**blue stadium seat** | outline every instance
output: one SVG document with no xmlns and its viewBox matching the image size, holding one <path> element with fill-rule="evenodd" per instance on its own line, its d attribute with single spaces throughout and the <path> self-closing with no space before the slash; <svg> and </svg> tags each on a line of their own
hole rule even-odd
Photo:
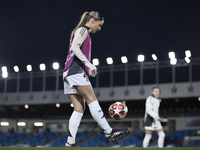
<svg viewBox="0 0 200 150">
<path fill-rule="evenodd" d="M 188 147 L 200 147 L 200 140 L 191 140 L 189 143 Z"/>
<path fill-rule="evenodd" d="M 128 146 L 133 145 L 137 147 L 142 147 L 142 144 L 144 136 L 144 130 L 138 130 L 133 134 L 131 135 L 133 136 L 131 136 L 125 140 L 120 142 L 121 143 L 119 143 L 121 147 L 125 147 Z"/>
<path fill-rule="evenodd" d="M 89 137 L 92 136 L 92 133 L 78 132 L 76 136 L 77 144 L 81 143 L 83 141 Z M 68 135 L 66 135 L 66 136 L 59 139 L 51 143 L 51 147 L 64 147 L 66 142 L 67 142 L 67 139 Z"/>
<path fill-rule="evenodd" d="M 21 144 L 25 144 L 30 146 L 31 147 L 39 146 L 43 146 L 45 145 L 53 139 L 58 137 L 62 134 L 60 133 L 49 132 L 46 132 L 39 134 L 35 136 L 20 143 Z"/>
<path fill-rule="evenodd" d="M 31 133 L 13 133 L 11 134 L 10 134 L 6 136 L 4 136 L 4 137 L 0 139 L 0 145 L 3 146 L 7 146 L 14 145 L 21 140 L 22 140 L 27 137 L 31 136 Z"/>
</svg>

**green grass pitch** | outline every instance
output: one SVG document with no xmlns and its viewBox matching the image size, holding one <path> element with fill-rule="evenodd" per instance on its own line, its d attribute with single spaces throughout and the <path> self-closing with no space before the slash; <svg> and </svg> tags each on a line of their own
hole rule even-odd
<svg viewBox="0 0 200 150">
<path fill-rule="evenodd" d="M 57 147 L 0 147 L 0 150 L 67 150 L 65 149 L 72 150 L 81 150 L 79 149 L 86 150 L 113 150 L 111 149 L 116 150 L 147 150 L 147 149 L 147 148 L 134 148 L 133 147 L 129 148 L 119 148 L 103 147 L 80 147 L 76 148 L 72 147 L 74 148 Z M 174 150 L 200 150 L 200 147 L 195 148 L 187 147 L 181 147 L 177 148 L 163 148 L 161 149 Z M 148 148 L 148 149 L 149 149 L 152 150 L 159 150 L 162 148 Z"/>
</svg>

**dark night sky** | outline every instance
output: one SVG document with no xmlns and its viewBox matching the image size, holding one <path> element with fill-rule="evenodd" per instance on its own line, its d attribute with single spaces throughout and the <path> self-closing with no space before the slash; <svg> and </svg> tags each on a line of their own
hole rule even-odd
<svg viewBox="0 0 200 150">
<path fill-rule="evenodd" d="M 33 64 L 33 70 L 39 70 L 39 63 L 45 63 L 48 70 L 52 69 L 52 63 L 55 61 L 61 63 L 61 68 L 64 67 L 65 58 L 67 53 L 69 42 L 70 33 L 75 27 L 79 21 L 80 17 L 84 11 L 98 10 L 106 19 L 101 31 L 92 36 L 92 58 L 99 58 L 100 65 L 106 65 L 106 57 L 113 57 L 115 64 L 120 64 L 120 56 L 124 55 L 128 57 L 130 63 L 136 62 L 138 54 L 145 54 L 145 61 L 151 61 L 151 54 L 155 53 L 160 60 L 168 60 L 168 51 L 175 51 L 177 59 L 183 59 L 185 56 L 185 50 L 190 49 L 193 57 L 200 58 L 200 0 L 120 0 L 116 1 L 112 0 L 0 0 L 0 67 L 7 66 L 9 71 L 13 71 L 13 66 L 18 65 L 21 71 L 26 71 L 26 64 Z"/>
<path fill-rule="evenodd" d="M 160 60 L 168 60 L 168 51 L 175 51 L 177 59 L 183 59 L 185 56 L 185 50 L 190 49 L 194 58 L 200 58 L 200 0 L 0 0 L 0 69 L 3 65 L 8 67 L 8 72 L 13 72 L 13 66 L 18 65 L 22 72 L 26 71 L 26 65 L 33 64 L 33 70 L 39 70 L 39 63 L 45 63 L 48 70 L 52 70 L 52 63 L 56 61 L 60 63 L 62 69 L 64 65 L 68 49 L 70 34 L 79 21 L 81 15 L 86 11 L 98 11 L 105 17 L 105 22 L 102 27 L 102 31 L 92 34 L 92 58 L 99 58 L 100 65 L 106 65 L 106 57 L 113 57 L 115 64 L 121 64 L 120 57 L 126 55 L 131 63 L 137 62 L 137 57 L 140 53 L 145 55 L 145 61 L 152 61 L 151 54 L 155 53 Z M 13 82 L 8 82 L 8 90 L 16 92 L 16 87 Z M 130 80 L 134 80 L 131 76 L 129 80 L 129 85 L 139 84 L 139 73 L 135 75 L 137 82 L 131 82 Z M 35 82 L 34 83 L 40 91 L 42 87 L 42 82 Z M 29 89 L 28 84 L 20 88 L 21 91 Z M 149 75 L 144 77 L 144 83 L 150 80 Z M 109 86 L 109 77 L 103 78 Z M 165 76 L 165 73 L 162 69 L 160 77 Z M 52 84 L 52 79 L 47 84 L 48 91 L 48 84 Z M 0 91 L 4 91 L 3 86 L 1 86 Z M 152 77 L 154 83 L 154 70 Z M 120 82 L 118 79 L 114 81 Z M 171 77 L 168 81 L 171 82 Z M 190 103 L 191 105 L 196 104 Z M 167 74 L 171 76 L 168 72 Z"/>
</svg>

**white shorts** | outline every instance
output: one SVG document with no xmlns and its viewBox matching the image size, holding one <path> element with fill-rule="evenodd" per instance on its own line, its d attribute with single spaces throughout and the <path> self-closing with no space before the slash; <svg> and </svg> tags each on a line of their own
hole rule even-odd
<svg viewBox="0 0 200 150">
<path fill-rule="evenodd" d="M 89 85 L 91 84 L 88 77 L 85 73 L 80 73 L 76 74 L 65 77 L 64 82 L 64 94 L 78 94 L 78 91 L 73 87 L 76 86 L 82 86 Z"/>
<path fill-rule="evenodd" d="M 148 130 L 154 130 L 152 131 L 157 130 L 162 128 L 162 127 L 161 123 L 159 122 L 161 121 L 157 121 L 153 122 L 151 126 L 145 126 L 144 128 Z"/>
</svg>

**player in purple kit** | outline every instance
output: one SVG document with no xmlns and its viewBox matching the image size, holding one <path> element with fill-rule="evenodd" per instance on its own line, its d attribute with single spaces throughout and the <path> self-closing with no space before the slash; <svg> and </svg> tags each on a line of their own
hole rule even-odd
<svg viewBox="0 0 200 150">
<path fill-rule="evenodd" d="M 100 30 L 104 22 L 104 18 L 99 12 L 95 11 L 85 12 L 82 16 L 80 21 L 76 28 L 72 31 L 70 40 L 70 44 L 67 57 L 65 66 L 63 71 L 64 89 L 64 94 L 69 94 L 72 102 L 74 106 L 74 110 L 69 120 L 69 134 L 67 142 L 65 145 L 67 147 L 76 147 L 77 145 L 75 140 L 77 131 L 85 109 L 85 100 L 89 108 L 91 114 L 94 119 L 99 125 L 103 130 L 107 139 L 111 140 L 128 132 L 128 128 L 122 129 L 112 129 L 109 125 L 107 121 L 96 97 L 93 91 L 93 89 L 89 80 L 89 76 L 95 77 L 97 74 L 97 69 L 94 65 L 90 63 L 91 55 L 91 40 L 90 33 L 95 33 Z"/>
</svg>

